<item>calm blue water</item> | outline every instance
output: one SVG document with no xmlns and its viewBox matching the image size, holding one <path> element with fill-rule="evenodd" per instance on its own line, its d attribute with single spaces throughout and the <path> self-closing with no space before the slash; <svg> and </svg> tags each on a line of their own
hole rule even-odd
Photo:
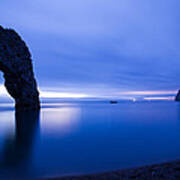
<svg viewBox="0 0 180 180">
<path fill-rule="evenodd" d="M 16 113 L 8 104 L 0 104 L 0 179 L 13 178 L 11 179 L 19 178 L 26 179 L 36 177 L 40 177 L 90 173 L 131 167 L 177 159 L 180 158 L 180 103 L 174 102 L 125 102 L 113 105 L 106 102 L 93 102 L 89 103 L 80 103 L 44 104 L 40 113 L 36 112 Z"/>
</svg>

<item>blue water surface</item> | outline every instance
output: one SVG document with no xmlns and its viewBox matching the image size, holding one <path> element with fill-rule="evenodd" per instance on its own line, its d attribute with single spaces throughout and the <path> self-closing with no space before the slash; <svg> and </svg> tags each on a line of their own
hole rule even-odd
<svg viewBox="0 0 180 180">
<path fill-rule="evenodd" d="M 103 102 L 51 103 L 43 104 L 40 112 L 35 111 L 19 112 L 15 112 L 14 108 L 8 104 L 0 104 L 0 179 L 29 179 L 33 178 L 61 176 L 67 175 L 92 173 L 146 165 L 159 162 L 163 162 L 180 158 L 180 104 L 172 101 L 152 102 L 120 102 L 117 104 L 111 104 L 108 102 Z"/>
</svg>

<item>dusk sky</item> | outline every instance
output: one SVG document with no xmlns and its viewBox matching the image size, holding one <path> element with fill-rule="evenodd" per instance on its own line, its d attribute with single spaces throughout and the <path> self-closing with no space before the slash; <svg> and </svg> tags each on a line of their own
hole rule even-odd
<svg viewBox="0 0 180 180">
<path fill-rule="evenodd" d="M 179 22 L 180 14 L 180 0 L 76 0 L 12 0 L 1 0 L 0 5 L 0 23 L 3 27 L 15 29 L 20 34 L 27 44 L 31 51 L 35 73 L 39 86 L 42 91 L 51 91 L 67 93 L 75 93 L 86 94 L 94 96 L 116 96 L 124 94 L 133 94 L 134 91 L 143 91 L 142 94 L 150 93 L 165 94 L 174 94 L 180 87 L 180 26 Z M 0 84 L 4 83 L 1 75 L 0 80 Z"/>
</svg>

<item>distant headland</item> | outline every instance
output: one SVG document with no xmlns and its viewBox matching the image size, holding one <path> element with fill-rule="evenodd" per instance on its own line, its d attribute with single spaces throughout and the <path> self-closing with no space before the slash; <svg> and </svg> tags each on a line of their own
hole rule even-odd
<svg viewBox="0 0 180 180">
<path fill-rule="evenodd" d="M 39 93 L 37 89 L 37 85 L 36 81 L 34 77 L 33 68 L 31 57 L 31 55 L 25 43 L 21 38 L 14 30 L 10 29 L 4 29 L 4 28 L 0 26 L 0 71 L 2 71 L 4 75 L 5 83 L 4 83 L 7 90 L 10 95 L 14 98 L 15 102 L 15 106 L 17 110 L 36 109 L 40 109 Z"/>
<path fill-rule="evenodd" d="M 176 101 L 180 101 L 180 90 L 179 90 L 175 98 Z"/>
</svg>

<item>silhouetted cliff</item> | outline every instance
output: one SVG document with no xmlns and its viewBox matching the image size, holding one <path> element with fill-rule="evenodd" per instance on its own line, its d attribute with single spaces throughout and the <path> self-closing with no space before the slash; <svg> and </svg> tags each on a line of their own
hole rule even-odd
<svg viewBox="0 0 180 180">
<path fill-rule="evenodd" d="M 37 89 L 37 85 L 36 81 L 34 77 L 31 55 L 25 43 L 21 38 L 14 30 L 10 29 L 4 29 L 4 28 L 0 26 L 0 69 L 4 74 L 5 82 L 5 86 L 10 95 L 15 99 L 16 107 L 18 109 L 39 109 L 40 107 L 39 97 L 39 93 Z"/>
</svg>

